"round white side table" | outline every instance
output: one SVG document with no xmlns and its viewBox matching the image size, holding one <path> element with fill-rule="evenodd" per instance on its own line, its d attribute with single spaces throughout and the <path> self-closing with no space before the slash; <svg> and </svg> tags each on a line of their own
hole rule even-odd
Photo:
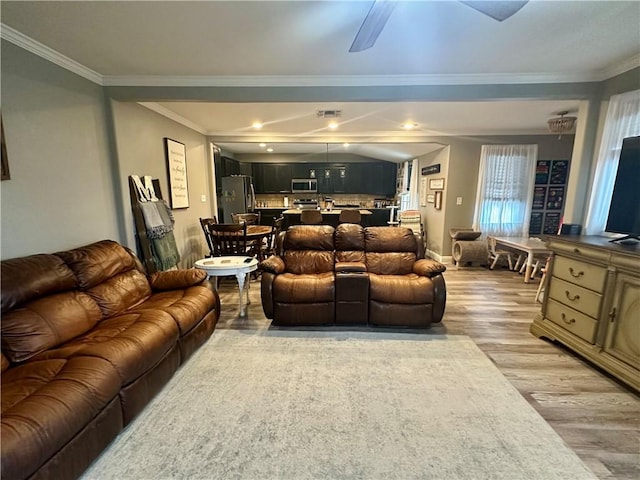
<svg viewBox="0 0 640 480">
<path fill-rule="evenodd" d="M 197 260 L 194 267 L 205 270 L 209 277 L 215 277 L 235 275 L 238 281 L 239 293 L 239 306 L 240 304 L 239 316 L 243 318 L 246 314 L 246 305 L 250 303 L 249 296 L 249 282 L 246 281 L 247 275 L 251 272 L 256 270 L 258 266 L 258 261 L 255 257 L 237 256 L 222 256 L 218 257 L 214 257 Z M 243 294 L 246 290 L 246 304 L 243 300 Z M 217 289 L 217 277 L 215 283 Z"/>
</svg>

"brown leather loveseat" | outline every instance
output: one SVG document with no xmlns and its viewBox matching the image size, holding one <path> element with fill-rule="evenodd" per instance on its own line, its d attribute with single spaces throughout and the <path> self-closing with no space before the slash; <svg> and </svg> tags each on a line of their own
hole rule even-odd
<svg viewBox="0 0 640 480">
<path fill-rule="evenodd" d="M 410 229 L 395 227 L 363 227 L 356 224 L 342 223 L 335 229 L 327 225 L 302 225 L 290 227 L 283 236 L 281 255 L 270 257 L 261 263 L 262 277 L 261 284 L 262 304 L 265 315 L 277 325 L 320 325 L 355 324 L 425 328 L 442 320 L 446 299 L 446 287 L 442 273 L 447 268 L 439 262 L 422 258 L 421 244 Z"/>
<path fill-rule="evenodd" d="M 54 254 L 42 254 L 2 261 L 2 290 L 1 479 L 75 479 L 144 407 L 187 359 L 212 333 L 219 316 L 219 297 L 209 284 L 203 271 L 194 269 L 167 271 L 147 276 L 137 258 L 127 249 L 115 242 L 106 240 L 83 247 Z"/>
</svg>

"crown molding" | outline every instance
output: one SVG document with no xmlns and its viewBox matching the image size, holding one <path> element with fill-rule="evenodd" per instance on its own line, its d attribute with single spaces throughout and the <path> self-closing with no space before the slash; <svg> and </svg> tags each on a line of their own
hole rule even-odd
<svg viewBox="0 0 640 480">
<path fill-rule="evenodd" d="M 315 87 L 412 86 L 437 85 L 471 85 L 571 83 L 599 81 L 599 75 L 583 74 L 560 75 L 556 74 L 539 74 L 475 74 L 433 75 L 342 75 L 320 76 L 289 75 L 285 76 L 145 76 L 118 76 L 108 75 L 103 77 L 104 86 L 123 87 L 127 86 L 150 87 Z"/>
<path fill-rule="evenodd" d="M 609 79 L 633 69 L 640 67 L 640 52 L 616 64 L 611 65 L 600 72 L 600 80 L 603 81 Z"/>
<path fill-rule="evenodd" d="M 0 22 L 0 37 L 5 40 L 57 65 L 70 71 L 96 84 L 103 86 L 103 76 L 97 72 L 87 67 L 43 44 Z"/>
<path fill-rule="evenodd" d="M 217 76 L 102 75 L 57 51 L 0 22 L 0 37 L 5 40 L 18 46 L 101 86 L 124 87 L 295 87 L 334 87 L 399 86 L 525 84 L 574 83 L 603 81 L 640 66 L 640 53 L 597 72 L 586 72 L 570 74 L 537 73 L 515 74 L 508 73 L 490 74 L 452 74 L 448 75 L 436 74 L 402 75 L 336 75 L 316 76 L 294 75 Z"/>
<path fill-rule="evenodd" d="M 199 125 L 160 105 L 156 103 L 152 102 L 136 102 L 140 105 L 159 114 L 195 131 L 203 135 L 208 135 L 206 129 Z"/>
</svg>

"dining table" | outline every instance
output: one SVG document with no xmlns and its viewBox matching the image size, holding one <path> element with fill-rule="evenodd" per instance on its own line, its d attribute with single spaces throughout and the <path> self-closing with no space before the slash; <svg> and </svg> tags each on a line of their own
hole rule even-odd
<svg viewBox="0 0 640 480">
<path fill-rule="evenodd" d="M 512 249 L 527 255 L 525 272 L 524 275 L 524 283 L 530 283 L 534 260 L 537 257 L 550 255 L 550 251 L 547 247 L 546 242 L 536 237 L 494 237 L 496 242 L 496 246 L 499 245 Z"/>
</svg>

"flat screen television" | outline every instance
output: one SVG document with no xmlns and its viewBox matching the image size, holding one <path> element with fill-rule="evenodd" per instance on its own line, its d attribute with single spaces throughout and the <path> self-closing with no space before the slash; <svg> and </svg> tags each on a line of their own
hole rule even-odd
<svg viewBox="0 0 640 480">
<path fill-rule="evenodd" d="M 625 236 L 611 241 L 625 242 L 631 239 L 640 240 L 640 136 L 624 138 L 612 197 L 605 231 L 613 233 L 625 234 Z"/>
</svg>

